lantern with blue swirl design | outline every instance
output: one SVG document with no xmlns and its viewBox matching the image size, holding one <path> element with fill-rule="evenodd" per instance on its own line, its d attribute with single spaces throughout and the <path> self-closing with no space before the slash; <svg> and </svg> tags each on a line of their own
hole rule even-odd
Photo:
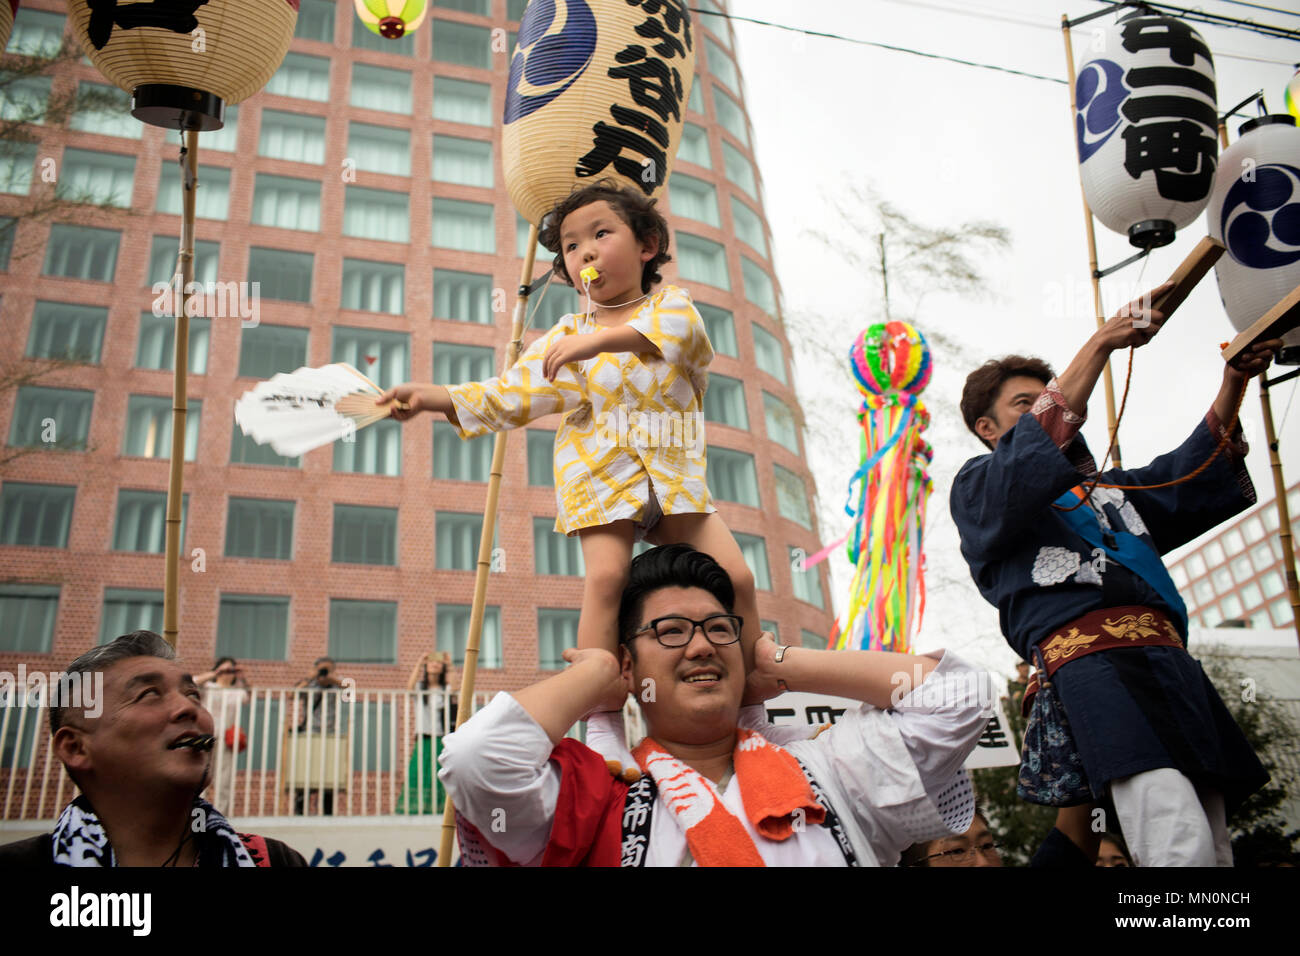
<svg viewBox="0 0 1300 956">
<path fill-rule="evenodd" d="M 1200 35 L 1182 20 L 1139 12 L 1121 19 L 1101 35 L 1102 52 L 1086 62 L 1076 77 L 1076 137 L 1083 191 L 1094 215 L 1109 229 L 1125 235 L 1138 248 L 1155 248 L 1172 242 L 1176 231 L 1194 221 L 1209 201 L 1218 151 L 1214 68 L 1210 52 Z"/>
<path fill-rule="evenodd" d="M 172 129 L 214 130 L 223 126 L 225 105 L 242 101 L 262 89 L 283 60 L 292 39 L 298 15 L 299 0 L 73 0 L 68 0 L 69 20 L 86 55 L 106 78 L 133 96 L 132 113 L 140 121 Z"/>
<path fill-rule="evenodd" d="M 363 24 L 374 33 L 389 39 L 399 39 L 418 28 L 425 20 L 428 10 L 428 0 L 355 0 L 355 6 L 358 17 Z"/>
<path fill-rule="evenodd" d="M 10 37 L 20 0 L 0 0 L 0 52 L 4 51 Z"/>
<path fill-rule="evenodd" d="M 609 177 L 625 181 L 650 196 L 658 195 L 666 184 L 678 146 L 695 63 L 691 16 L 684 0 L 531 0 L 523 16 L 509 71 L 503 121 L 503 167 L 510 198 L 527 221 L 534 224 L 579 182 Z"/>
<path fill-rule="evenodd" d="M 1226 251 L 1215 267 L 1221 297 L 1234 328 L 1242 332 L 1300 284 L 1300 131 L 1290 114 L 1276 114 L 1252 120 L 1242 125 L 1239 138 L 1224 151 L 1207 213 L 1210 235 L 1225 244 Z M 1300 329 L 1285 335 L 1281 363 L 1300 364 Z"/>
</svg>

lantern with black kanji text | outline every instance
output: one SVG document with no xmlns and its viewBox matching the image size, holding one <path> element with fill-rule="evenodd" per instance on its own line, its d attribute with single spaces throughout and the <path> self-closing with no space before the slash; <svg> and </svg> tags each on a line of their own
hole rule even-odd
<svg viewBox="0 0 1300 956">
<path fill-rule="evenodd" d="M 1076 135 L 1082 185 L 1091 211 L 1107 228 L 1127 236 L 1134 246 L 1150 249 L 1172 243 L 1176 230 L 1191 224 L 1209 202 L 1218 153 L 1215 78 L 1211 54 L 1200 35 L 1183 20 L 1140 12 L 1126 16 L 1098 35 L 1099 51 L 1079 71 L 1076 80 Z"/>
<path fill-rule="evenodd" d="M 354 0 L 358 18 L 369 30 L 388 39 L 399 39 L 418 28 L 425 20 L 428 10 L 428 0 Z"/>
<path fill-rule="evenodd" d="M 222 127 L 225 104 L 239 103 L 261 89 L 280 65 L 293 37 L 300 0 L 98 0 L 67 0 L 74 32 L 88 57 L 106 78 L 133 95 L 132 112 L 138 120 L 167 128 L 210 130 Z"/>
<path fill-rule="evenodd" d="M 0 0 L 0 52 L 4 51 L 10 37 L 20 0 Z"/>
<path fill-rule="evenodd" d="M 660 193 L 667 181 L 678 145 L 695 66 L 692 24 L 686 3 L 681 0 L 626 0 L 598 3 L 581 0 L 531 0 L 525 11 L 509 70 L 503 127 L 503 166 L 511 199 L 524 218 L 535 226 L 554 203 L 585 179 L 609 177 L 624 180 L 651 197 Z"/>
<path fill-rule="evenodd" d="M 1242 125 L 1238 140 L 1223 152 L 1207 214 L 1210 236 L 1223 242 L 1227 250 L 1215 267 L 1222 301 L 1232 323 L 1239 332 L 1245 330 L 1300 284 L 1300 130 L 1289 113 L 1259 117 Z M 1300 329 L 1285 335 L 1281 362 L 1300 365 Z"/>
</svg>

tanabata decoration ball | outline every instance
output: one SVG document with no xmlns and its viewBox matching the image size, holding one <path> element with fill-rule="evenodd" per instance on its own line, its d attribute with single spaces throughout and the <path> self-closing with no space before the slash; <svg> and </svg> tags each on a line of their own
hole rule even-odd
<svg viewBox="0 0 1300 956">
<path fill-rule="evenodd" d="M 425 20 L 428 10 L 428 0 L 354 0 L 357 14 L 361 22 L 372 32 L 389 39 L 399 39 L 418 28 Z"/>
<path fill-rule="evenodd" d="M 292 39 L 298 16 L 299 0 L 170 0 L 166 3 L 119 0 L 67 0 L 74 33 L 89 59 L 109 80 L 133 96 L 133 114 L 141 121 L 169 128 L 209 130 L 222 128 L 225 105 L 238 103 L 262 89 L 281 64 Z"/>
<path fill-rule="evenodd" d="M 696 63 L 691 16 L 683 0 L 645 0 L 641 2 L 592 2 L 584 0 L 531 0 L 524 13 L 509 70 L 503 122 L 503 168 L 511 201 L 529 224 L 540 224 L 542 217 L 577 184 L 606 177 L 621 179 L 649 196 L 659 196 L 667 182 L 680 137 Z"/>
</svg>

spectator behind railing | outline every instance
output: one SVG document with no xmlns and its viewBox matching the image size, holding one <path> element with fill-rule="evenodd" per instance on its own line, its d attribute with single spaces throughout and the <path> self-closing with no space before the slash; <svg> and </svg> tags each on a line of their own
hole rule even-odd
<svg viewBox="0 0 1300 956">
<path fill-rule="evenodd" d="M 0 867 L 93 866 L 307 866 L 301 855 L 277 840 L 236 833 L 222 814 L 199 796 L 210 774 L 213 718 L 200 702 L 200 691 L 189 672 L 175 661 L 175 652 L 157 633 L 138 630 L 85 653 L 69 665 L 57 685 L 50 688 L 49 713 L 53 752 L 83 792 L 64 809 L 52 832 L 0 847 Z"/>
<path fill-rule="evenodd" d="M 240 725 L 240 713 L 250 696 L 250 686 L 244 676 L 244 671 L 233 657 L 222 657 L 217 660 L 211 671 L 195 676 L 194 681 L 203 689 L 204 707 L 213 715 L 215 742 L 213 769 L 214 804 L 226 812 L 233 812 L 233 766 L 239 753 L 247 747 L 247 737 Z"/>
<path fill-rule="evenodd" d="M 311 691 L 319 689 L 320 693 L 299 694 L 300 707 L 310 708 L 310 731 L 314 734 L 335 735 L 340 706 L 336 694 L 345 683 L 335 675 L 335 662 L 329 656 L 315 659 L 316 673 L 299 681 L 294 687 Z M 334 811 L 334 788 L 326 787 L 319 790 L 311 789 L 310 794 L 321 793 L 323 815 L 330 816 Z M 301 788 L 294 788 L 294 815 L 304 815 L 307 792 Z M 305 710 L 297 728 L 299 733 L 307 732 L 308 719 Z"/>
<path fill-rule="evenodd" d="M 444 718 L 449 705 L 447 688 L 451 659 L 450 654 L 444 651 L 441 656 L 432 658 L 429 653 L 424 653 L 413 669 L 407 684 L 407 691 L 418 691 L 415 700 L 415 745 L 408 765 L 405 789 L 396 809 L 399 814 L 414 814 L 442 812 L 445 796 L 442 782 L 436 778 L 437 761 L 441 754 L 443 737 L 447 731 L 447 722 Z M 436 779 L 436 799 L 434 785 Z"/>
</svg>

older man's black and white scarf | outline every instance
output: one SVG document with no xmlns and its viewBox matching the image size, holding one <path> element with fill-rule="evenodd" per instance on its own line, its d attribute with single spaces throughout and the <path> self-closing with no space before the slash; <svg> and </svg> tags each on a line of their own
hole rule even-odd
<svg viewBox="0 0 1300 956">
<path fill-rule="evenodd" d="M 111 867 L 117 865 L 106 831 L 87 798 L 83 793 L 63 810 L 52 834 L 51 845 L 54 865 L 78 867 Z M 195 828 L 194 837 L 199 849 L 196 865 L 204 867 L 253 867 L 257 865 L 240 835 L 234 831 L 228 820 L 212 805 L 199 797 L 195 797 L 191 819 Z"/>
</svg>

